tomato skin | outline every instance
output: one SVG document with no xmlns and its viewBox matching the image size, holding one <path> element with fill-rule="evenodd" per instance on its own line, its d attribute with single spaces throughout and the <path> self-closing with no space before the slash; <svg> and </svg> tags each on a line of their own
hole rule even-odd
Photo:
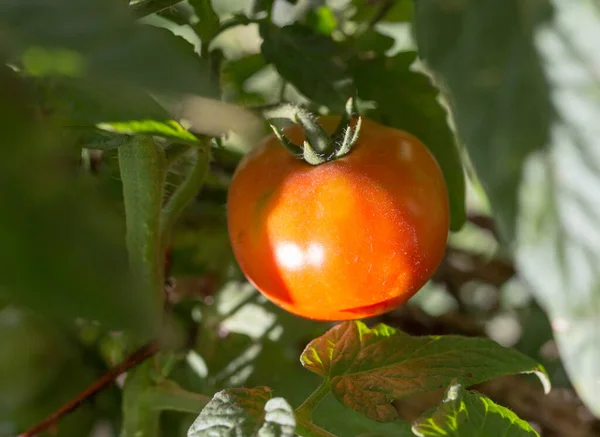
<svg viewBox="0 0 600 437">
<path fill-rule="evenodd" d="M 247 279 L 267 298 L 287 311 L 306 318 L 327 321 L 358 319 L 384 313 L 405 302 L 425 284 L 440 264 L 445 250 L 449 224 L 449 203 L 445 181 L 436 160 L 422 143 L 407 133 L 363 119 L 360 137 L 350 153 L 339 159 L 313 167 L 288 152 L 274 135 L 269 135 L 242 159 L 234 175 L 228 194 L 228 228 L 234 254 Z M 304 133 L 294 124 L 283 133 L 296 144 L 302 144 Z M 318 120 L 329 133 L 333 132 L 340 117 L 327 116 Z"/>
</svg>

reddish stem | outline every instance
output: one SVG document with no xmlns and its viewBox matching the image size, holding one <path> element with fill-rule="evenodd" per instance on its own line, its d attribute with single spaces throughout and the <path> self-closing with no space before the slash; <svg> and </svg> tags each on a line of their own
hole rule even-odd
<svg viewBox="0 0 600 437">
<path fill-rule="evenodd" d="M 139 348 L 130 355 L 120 364 L 112 368 L 98 380 L 92 384 L 68 402 L 62 406 L 39 423 L 23 433 L 18 437 L 32 437 L 52 427 L 64 416 L 70 413 L 80 406 L 85 401 L 90 398 L 109 385 L 121 374 L 134 367 L 154 355 L 157 351 L 157 347 L 155 343 L 150 343 Z"/>
</svg>

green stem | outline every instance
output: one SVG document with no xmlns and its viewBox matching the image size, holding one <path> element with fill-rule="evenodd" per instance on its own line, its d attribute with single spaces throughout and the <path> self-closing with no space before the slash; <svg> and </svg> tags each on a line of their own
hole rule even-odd
<svg viewBox="0 0 600 437">
<path fill-rule="evenodd" d="M 329 379 L 324 379 L 318 388 L 295 410 L 295 414 L 297 418 L 306 420 L 310 421 L 312 416 L 313 411 L 318 404 L 323 400 L 326 395 L 330 393 L 330 383 Z"/>
<path fill-rule="evenodd" d="M 158 12 L 173 6 L 181 2 L 183 0 L 145 0 L 134 4 L 130 6 L 133 16 L 137 19 L 139 19 Z"/>
<path fill-rule="evenodd" d="M 296 424 L 296 434 L 302 437 L 336 437 L 335 435 L 323 429 L 309 421 L 302 419 L 297 419 Z"/>
<path fill-rule="evenodd" d="M 217 32 L 213 35 L 212 40 L 213 40 L 222 33 L 228 29 L 242 25 L 247 25 L 255 23 L 259 21 L 242 15 L 237 15 L 232 18 L 226 21 L 218 28 Z"/>
<path fill-rule="evenodd" d="M 194 199 L 201 187 L 206 177 L 209 167 L 209 146 L 208 141 L 204 141 L 203 146 L 194 149 L 196 157 L 193 167 L 183 182 L 176 190 L 163 208 L 160 219 L 160 231 L 163 248 L 166 247 L 171 231 L 176 221 L 181 213 L 190 202 Z"/>
<path fill-rule="evenodd" d="M 178 143 L 174 143 L 168 147 L 165 151 L 166 161 L 167 167 L 171 166 L 190 150 L 192 146 L 188 144 Z"/>
<path fill-rule="evenodd" d="M 181 388 L 175 383 L 171 381 L 166 381 L 148 390 L 144 394 L 144 401 L 149 408 L 153 410 L 162 411 L 166 410 L 194 414 L 198 414 L 210 400 L 210 398 L 200 394 L 187 391 Z"/>
<path fill-rule="evenodd" d="M 131 141 L 119 147 L 118 154 L 123 191 L 126 220 L 126 239 L 129 255 L 130 267 L 135 278 L 148 294 L 153 297 L 153 305 L 158 314 L 162 313 L 163 303 L 164 273 L 160 227 L 160 210 L 163 197 L 166 172 L 165 156 L 161 147 L 155 144 L 151 138 L 133 138 Z"/>
</svg>

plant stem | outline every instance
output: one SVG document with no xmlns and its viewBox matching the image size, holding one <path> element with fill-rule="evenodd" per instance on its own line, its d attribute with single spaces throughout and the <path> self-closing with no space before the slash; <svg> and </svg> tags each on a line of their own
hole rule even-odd
<svg viewBox="0 0 600 437">
<path fill-rule="evenodd" d="M 149 295 L 156 314 L 162 314 L 164 299 L 164 265 L 161 245 L 160 222 L 160 210 L 164 193 L 164 187 L 166 172 L 166 166 L 164 152 L 151 138 L 143 137 L 137 137 L 119 147 L 118 152 L 120 171 L 123 187 L 126 222 L 126 237 L 131 269 L 135 278 Z"/>
<path fill-rule="evenodd" d="M 144 393 L 144 402 L 152 409 L 160 411 L 164 410 L 181 412 L 185 413 L 198 414 L 210 400 L 209 397 L 196 393 L 190 392 L 181 388 L 172 381 L 166 381 L 156 386 Z"/>
<path fill-rule="evenodd" d="M 113 382 L 118 376 L 141 363 L 155 354 L 157 350 L 155 343 L 151 343 L 140 348 L 135 351 L 125 359 L 122 363 L 111 369 L 98 380 L 84 390 L 62 406 L 55 412 L 50 415 L 38 424 L 21 434 L 20 437 L 32 437 L 52 427 L 64 416 L 70 413 L 89 399 Z"/>
<path fill-rule="evenodd" d="M 323 399 L 326 395 L 330 393 L 330 382 L 328 378 L 323 380 L 319 387 L 295 410 L 295 414 L 297 418 L 306 420 L 311 421 L 312 413 L 315 408 Z"/>
<path fill-rule="evenodd" d="M 134 4 L 129 7 L 136 19 L 139 19 L 158 12 L 173 6 L 181 2 L 183 0 L 145 0 Z"/>
<path fill-rule="evenodd" d="M 160 218 L 160 232 L 163 249 L 167 246 L 167 242 L 174 224 L 181 213 L 190 202 L 194 199 L 201 187 L 206 177 L 209 167 L 209 145 L 207 140 L 204 140 L 203 146 L 193 149 L 196 156 L 193 166 L 187 177 L 176 190 L 163 208 Z"/>
<path fill-rule="evenodd" d="M 336 437 L 335 435 L 329 432 L 309 421 L 304 419 L 297 419 L 296 424 L 296 434 L 302 437 Z"/>
</svg>

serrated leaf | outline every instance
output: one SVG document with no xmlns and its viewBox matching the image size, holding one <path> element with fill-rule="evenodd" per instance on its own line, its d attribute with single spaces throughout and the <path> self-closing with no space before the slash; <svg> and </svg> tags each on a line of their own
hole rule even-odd
<svg viewBox="0 0 600 437">
<path fill-rule="evenodd" d="M 413 425 L 413 432 L 420 437 L 478 437 L 482 436 L 489 437 L 539 437 L 538 433 L 525 421 L 521 419 L 510 410 L 495 403 L 490 399 L 476 392 L 471 392 L 458 385 L 453 385 L 448 390 L 445 398 L 441 405 L 420 417 Z"/>
<path fill-rule="evenodd" d="M 524 181 L 520 198 L 520 210 L 516 256 L 518 270 L 532 287 L 536 297 L 549 315 L 562 360 L 570 379 L 582 400 L 595 415 L 600 417 L 600 366 L 600 243 L 600 157 L 598 121 L 600 114 L 600 80 L 597 73 L 600 63 L 599 52 L 589 43 L 600 39 L 600 16 L 598 12 L 598 2 L 574 2 L 553 0 L 555 12 L 553 21 L 540 28 L 536 38 L 553 91 L 552 96 L 557 115 L 548 149 L 530 157 L 525 168 Z"/>
<path fill-rule="evenodd" d="M 355 62 L 352 69 L 360 99 L 375 101 L 377 106 L 375 110 L 367 113 L 367 115 L 389 126 L 405 130 L 419 138 L 429 149 L 435 157 L 444 174 L 449 193 L 451 216 L 451 229 L 455 231 L 461 228 L 466 219 L 465 202 L 465 179 L 460 156 L 455 137 L 448 124 L 447 113 L 438 100 L 438 91 L 431 83 L 428 77 L 410 69 L 416 57 L 414 52 L 405 52 L 391 58 L 378 57 L 374 59 Z"/>
<path fill-rule="evenodd" d="M 110 132 L 131 135 L 145 135 L 158 136 L 164 138 L 169 139 L 188 144 L 199 144 L 199 139 L 174 120 L 161 121 L 153 120 L 136 120 L 135 121 L 108 123 L 102 123 L 98 124 L 99 128 Z"/>
<path fill-rule="evenodd" d="M 260 26 L 260 34 L 263 39 L 261 50 L 267 62 L 274 64 L 280 74 L 303 94 L 311 100 L 333 107 L 342 108 L 345 102 L 350 95 L 346 88 L 348 79 L 339 49 L 335 42 L 327 36 L 313 32 L 311 27 L 295 24 L 279 28 L 264 21 Z"/>
<path fill-rule="evenodd" d="M 211 41 L 218 31 L 220 22 L 219 18 L 212 8 L 211 0 L 190 0 L 189 3 L 194 9 L 200 22 L 192 26 L 204 45 L 210 41 Z"/>
<path fill-rule="evenodd" d="M 293 409 L 283 398 L 271 398 L 271 390 L 266 387 L 259 387 L 251 389 L 234 388 L 221 391 L 215 394 L 213 398 L 206 406 L 188 430 L 188 437 L 213 437 L 234 435 L 240 437 L 293 437 L 296 425 Z"/>
<path fill-rule="evenodd" d="M 550 384 L 543 367 L 528 357 L 512 349 L 507 349 L 488 339 L 456 336 L 431 337 L 414 337 L 383 324 L 370 329 L 361 321 L 350 321 L 337 325 L 321 337 L 314 340 L 307 346 L 301 357 L 302 364 L 309 370 L 329 380 L 331 389 L 335 397 L 346 406 L 361 412 L 373 420 L 384 422 L 396 420 L 399 415 L 390 402 L 410 395 L 432 391 L 447 386 L 454 378 L 459 384 L 468 385 L 476 384 L 499 376 L 518 373 L 536 373 L 548 392 Z"/>
<path fill-rule="evenodd" d="M 489 197 L 502 236 L 508 241 L 513 240 L 517 210 L 517 193 L 525 157 L 531 152 L 543 148 L 547 142 L 551 112 L 547 82 L 544 76 L 540 60 L 533 46 L 533 27 L 536 22 L 536 8 L 543 7 L 545 2 L 514 0 L 466 0 L 457 3 L 444 0 L 415 1 L 416 37 L 419 53 L 447 88 L 450 102 L 453 107 L 458 131 L 467 148 L 478 175 Z"/>
</svg>

